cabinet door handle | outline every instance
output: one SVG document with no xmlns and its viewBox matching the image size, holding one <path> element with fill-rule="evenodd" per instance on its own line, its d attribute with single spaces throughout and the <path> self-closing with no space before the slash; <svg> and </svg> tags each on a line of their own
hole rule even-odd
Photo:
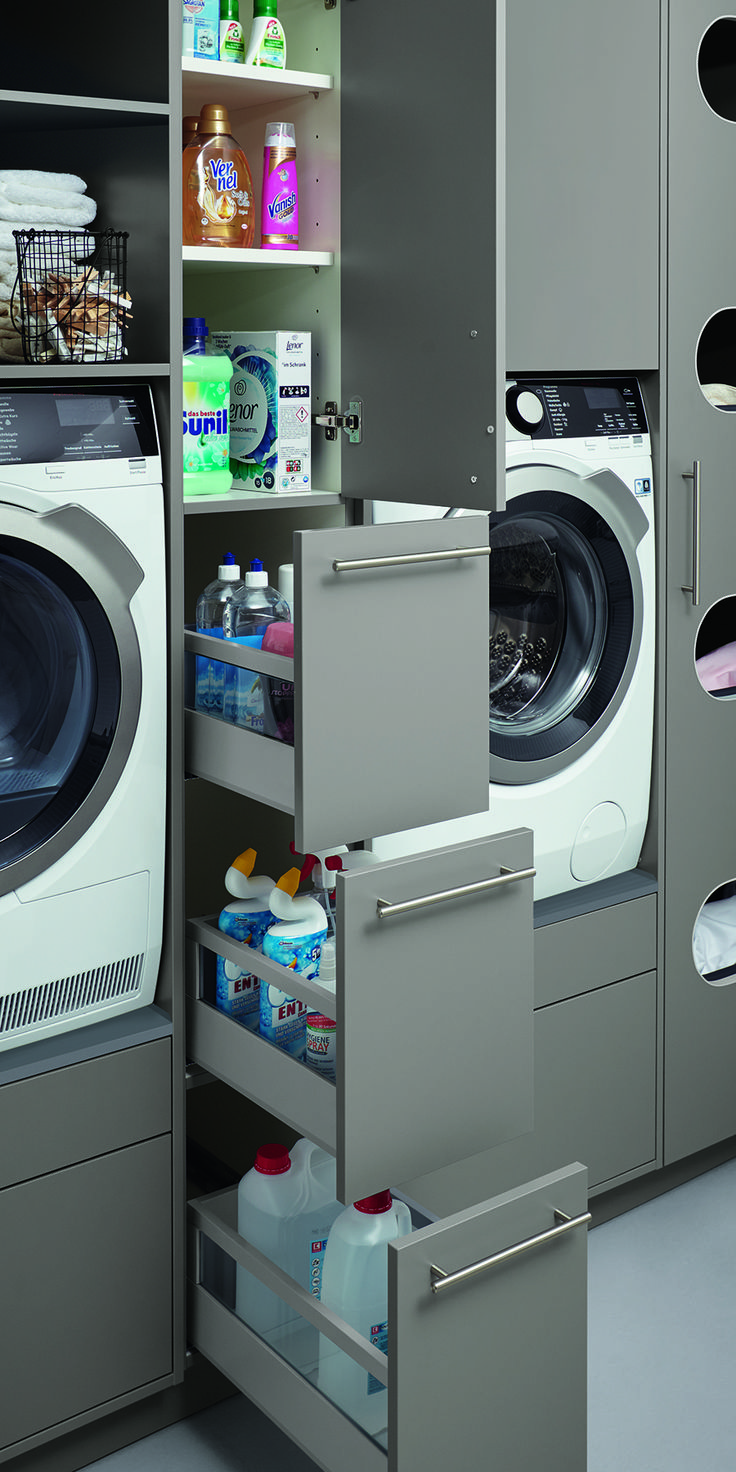
<svg viewBox="0 0 736 1472">
<path fill-rule="evenodd" d="M 480 893 L 513 883 L 533 878 L 536 873 L 535 867 L 516 871 L 500 865 L 500 873 L 496 877 L 406 901 L 397 903 L 392 903 L 379 899 L 377 903 L 377 916 L 381 919 L 425 908 L 447 901 Z"/>
<path fill-rule="evenodd" d="M 571 1218 L 555 1208 L 554 1215 L 558 1225 L 455 1272 L 448 1274 L 434 1264 L 430 1266 L 431 1289 L 435 1294 L 447 1288 L 470 1279 L 491 1268 L 513 1259 L 544 1244 L 557 1239 L 576 1228 L 587 1224 L 593 1219 L 590 1212 Z"/>
<path fill-rule="evenodd" d="M 700 552 L 701 530 L 701 464 L 699 460 L 694 460 L 692 471 L 682 472 L 683 478 L 693 481 L 692 526 L 692 582 L 688 585 L 682 585 L 682 590 L 692 594 L 692 606 L 697 607 L 700 600 Z"/>
<path fill-rule="evenodd" d="M 469 557 L 490 556 L 491 546 L 471 547 L 423 553 L 409 554 L 351 560 L 333 560 L 332 565 L 333 570 L 338 573 L 347 571 L 443 561 Z"/>
</svg>

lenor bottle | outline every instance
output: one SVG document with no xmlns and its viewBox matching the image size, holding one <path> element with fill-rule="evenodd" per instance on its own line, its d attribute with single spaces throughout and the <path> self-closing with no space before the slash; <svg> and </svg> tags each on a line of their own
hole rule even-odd
<svg viewBox="0 0 736 1472">
<path fill-rule="evenodd" d="M 294 125 L 286 122 L 267 123 L 265 135 L 261 223 L 263 248 L 297 250 L 299 241 L 299 213 L 295 134 Z"/>
<path fill-rule="evenodd" d="M 197 134 L 198 147 L 191 143 L 183 155 L 183 242 L 185 246 L 203 246 L 248 248 L 253 245 L 255 229 L 254 201 L 252 179 L 245 154 L 231 135 L 227 110 L 218 104 L 207 104 L 201 109 Z"/>
<path fill-rule="evenodd" d="M 208 354 L 206 350 L 208 332 L 204 318 L 185 318 L 183 325 L 183 438 L 184 496 L 226 492 L 233 482 L 229 466 L 229 399 L 233 365 L 227 354 Z"/>
</svg>

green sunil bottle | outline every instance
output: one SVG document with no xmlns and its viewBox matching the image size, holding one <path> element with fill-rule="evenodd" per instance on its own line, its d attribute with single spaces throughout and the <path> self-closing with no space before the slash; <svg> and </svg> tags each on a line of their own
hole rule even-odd
<svg viewBox="0 0 736 1472">
<path fill-rule="evenodd" d="M 184 318 L 183 393 L 183 452 L 185 497 L 204 494 L 222 494 L 230 489 L 233 479 L 229 469 L 229 399 L 233 365 L 226 354 L 207 354 L 206 347 L 207 330 L 204 318 Z"/>
</svg>

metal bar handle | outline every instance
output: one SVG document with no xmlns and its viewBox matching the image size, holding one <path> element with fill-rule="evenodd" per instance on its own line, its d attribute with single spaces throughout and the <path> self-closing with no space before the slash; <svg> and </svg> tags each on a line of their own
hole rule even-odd
<svg viewBox="0 0 736 1472">
<path fill-rule="evenodd" d="M 377 903 L 377 914 L 379 919 L 383 919 L 417 910 L 424 909 L 443 902 L 492 890 L 513 883 L 534 878 L 536 872 L 535 868 L 520 870 L 513 870 L 500 865 L 500 873 L 496 877 L 399 903 L 392 903 L 379 899 Z"/>
<path fill-rule="evenodd" d="M 700 556 L 701 534 L 701 464 L 700 460 L 694 460 L 692 471 L 682 473 L 684 479 L 693 480 L 692 533 L 692 581 L 690 585 L 682 585 L 682 590 L 691 593 L 693 607 L 697 607 L 700 601 Z"/>
<path fill-rule="evenodd" d="M 423 553 L 409 554 L 351 560 L 333 560 L 332 567 L 336 573 L 355 570 L 396 566 L 418 563 L 427 563 L 472 557 L 490 556 L 491 546 L 481 546 Z"/>
<path fill-rule="evenodd" d="M 590 1222 L 592 1217 L 590 1212 L 571 1218 L 555 1208 L 554 1215 L 558 1225 L 453 1273 L 446 1273 L 435 1265 L 430 1266 L 431 1289 L 435 1294 L 446 1288 L 471 1279 L 491 1268 L 513 1259 L 546 1243 L 556 1240 L 567 1233 Z"/>
</svg>

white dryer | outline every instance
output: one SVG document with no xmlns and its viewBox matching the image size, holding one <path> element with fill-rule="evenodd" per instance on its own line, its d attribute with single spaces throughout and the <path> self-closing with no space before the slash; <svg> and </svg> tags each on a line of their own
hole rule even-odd
<svg viewBox="0 0 736 1472">
<path fill-rule="evenodd" d="M 150 388 L 118 384 L 89 387 L 17 386 L 0 390 L 0 1050 L 126 1012 L 153 1000 L 161 952 L 166 804 L 166 572 L 161 461 Z"/>
<path fill-rule="evenodd" d="M 633 377 L 569 380 L 526 378 L 508 382 L 506 511 L 489 516 L 490 564 L 489 678 L 489 811 L 404 834 L 377 837 L 372 846 L 382 858 L 523 826 L 534 830 L 537 900 L 633 869 L 639 860 L 649 810 L 653 727 L 655 623 L 655 555 L 651 444 L 640 386 Z M 444 509 L 375 503 L 376 521 L 447 514 Z"/>
</svg>

